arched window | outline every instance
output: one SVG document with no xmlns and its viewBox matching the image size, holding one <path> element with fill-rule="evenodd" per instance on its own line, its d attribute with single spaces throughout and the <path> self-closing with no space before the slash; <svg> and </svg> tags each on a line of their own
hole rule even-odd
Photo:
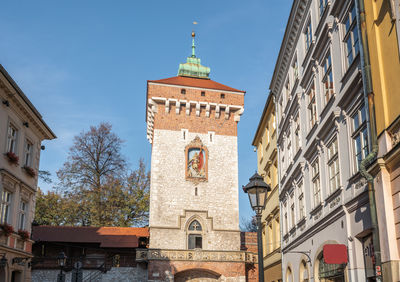
<svg viewBox="0 0 400 282">
<path fill-rule="evenodd" d="M 188 249 L 194 249 L 199 248 L 197 249 L 202 249 L 202 227 L 200 223 L 196 220 L 193 220 L 190 224 L 188 228 Z"/>
<path fill-rule="evenodd" d="M 345 265 L 343 264 L 326 264 L 324 261 L 323 255 L 321 254 L 319 259 L 318 270 L 319 281 L 323 282 L 334 281 L 344 281 L 344 271 Z"/>
<path fill-rule="evenodd" d="M 286 277 L 286 282 L 293 282 L 293 275 L 290 267 L 287 268 Z"/>
<path fill-rule="evenodd" d="M 303 282 L 308 282 L 309 280 L 309 275 L 308 271 L 307 264 L 303 259 L 300 264 L 300 281 Z"/>
<path fill-rule="evenodd" d="M 189 230 L 192 231 L 202 231 L 202 228 L 200 224 L 197 220 L 194 220 L 189 226 Z"/>
</svg>

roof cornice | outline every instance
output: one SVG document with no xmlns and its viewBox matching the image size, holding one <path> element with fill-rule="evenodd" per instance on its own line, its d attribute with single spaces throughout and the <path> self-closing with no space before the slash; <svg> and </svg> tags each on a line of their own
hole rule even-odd
<svg viewBox="0 0 400 282">
<path fill-rule="evenodd" d="M 304 16 L 308 6 L 310 6 L 311 0 L 294 0 L 288 20 L 279 53 L 275 67 L 272 79 L 269 87 L 271 91 L 278 95 L 284 80 L 286 77 L 286 71 L 290 65 L 291 61 L 292 55 L 296 46 L 297 39 L 301 33 L 302 24 L 305 18 Z"/>
<path fill-rule="evenodd" d="M 0 72 L 4 78 L 0 78 L 0 87 L 6 92 L 7 98 L 12 100 L 12 102 L 16 103 L 18 107 L 25 114 L 30 117 L 30 120 L 36 127 L 43 136 L 45 140 L 46 139 L 50 140 L 56 138 L 56 136 L 47 124 L 46 124 L 41 115 L 17 84 L 8 73 L 0 63 Z"/>
<path fill-rule="evenodd" d="M 264 109 L 260 118 L 256 132 L 253 139 L 252 144 L 253 146 L 257 146 L 260 134 L 262 134 L 262 132 L 265 127 L 264 125 L 266 121 L 268 116 L 270 116 L 273 111 L 274 113 L 275 107 L 275 102 L 273 98 L 274 94 L 271 92 L 270 92 L 264 107 Z"/>
</svg>

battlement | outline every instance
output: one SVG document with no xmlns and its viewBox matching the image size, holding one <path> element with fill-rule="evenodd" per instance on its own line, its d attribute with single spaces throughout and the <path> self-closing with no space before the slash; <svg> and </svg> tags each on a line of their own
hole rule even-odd
<svg viewBox="0 0 400 282">
<path fill-rule="evenodd" d="M 208 80 L 180 77 L 155 81 L 148 81 L 147 98 L 147 137 L 151 144 L 155 129 L 175 130 L 178 131 L 184 129 L 194 132 L 201 133 L 214 132 L 215 134 L 237 136 L 237 124 L 240 120 L 240 116 L 244 110 L 244 91 L 239 90 L 223 85 L 211 80 Z M 174 83 L 180 83 L 180 86 Z"/>
</svg>

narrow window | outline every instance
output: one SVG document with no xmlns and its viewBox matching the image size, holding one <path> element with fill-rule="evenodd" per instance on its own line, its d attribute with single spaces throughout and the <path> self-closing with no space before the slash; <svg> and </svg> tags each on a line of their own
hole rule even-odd
<svg viewBox="0 0 400 282">
<path fill-rule="evenodd" d="M 10 217 L 11 205 L 12 193 L 9 192 L 5 190 L 3 190 L 1 194 L 0 211 L 0 223 L 10 223 Z"/>
<path fill-rule="evenodd" d="M 19 229 L 24 230 L 25 230 L 26 213 L 27 211 L 27 204 L 26 202 L 21 200 L 20 204 L 19 219 Z"/>
<path fill-rule="evenodd" d="M 358 171 L 361 161 L 367 156 L 369 151 L 368 144 L 368 139 L 366 123 L 366 112 L 365 107 L 363 104 L 356 112 L 352 117 L 352 138 L 354 143 L 355 163 L 355 171 Z"/>
<path fill-rule="evenodd" d="M 186 140 L 188 136 L 188 130 L 186 129 L 181 129 L 182 136 L 182 140 Z"/>
<path fill-rule="evenodd" d="M 195 196 L 198 196 L 198 189 L 199 188 L 195 187 Z"/>
<path fill-rule="evenodd" d="M 317 110 L 316 106 L 315 87 L 314 82 L 313 82 L 309 91 L 308 92 L 307 97 L 308 95 L 308 104 L 309 122 L 309 129 L 311 130 L 315 124 L 317 120 Z"/>
<path fill-rule="evenodd" d="M 308 51 L 311 46 L 312 42 L 312 30 L 311 19 L 309 19 L 308 24 L 307 22 L 306 28 L 304 32 L 305 38 L 305 43 L 306 51 Z"/>
<path fill-rule="evenodd" d="M 347 13 L 344 23 L 344 42 L 346 46 L 347 60 L 348 66 L 350 66 L 359 52 L 359 46 L 358 31 L 356 27 L 356 12 L 354 4 Z"/>
<path fill-rule="evenodd" d="M 302 182 L 298 185 L 299 193 L 299 220 L 303 219 L 305 216 L 304 199 L 303 188 L 303 184 Z"/>
<path fill-rule="evenodd" d="M 290 196 L 291 207 L 290 208 L 291 225 L 290 227 L 293 228 L 295 225 L 295 207 L 294 198 L 294 194 L 293 192 Z"/>
<path fill-rule="evenodd" d="M 223 99 L 225 98 L 225 94 L 223 93 L 222 92 L 220 96 L 222 100 Z"/>
<path fill-rule="evenodd" d="M 186 94 L 186 89 L 181 89 L 181 94 Z"/>
<path fill-rule="evenodd" d="M 324 60 L 323 73 L 323 77 L 322 82 L 324 89 L 325 100 L 325 104 L 327 104 L 333 95 L 334 91 L 333 90 L 333 79 L 331 61 L 331 57 L 330 53 L 328 53 Z"/>
<path fill-rule="evenodd" d="M 31 167 L 32 163 L 32 151 L 33 147 L 32 143 L 28 140 L 26 140 L 25 145 L 25 166 L 27 167 Z"/>
<path fill-rule="evenodd" d="M 205 91 L 201 91 L 201 96 L 205 96 Z"/>
<path fill-rule="evenodd" d="M 288 221 L 287 208 L 287 204 L 286 201 L 283 205 L 284 211 L 284 234 L 287 234 L 288 232 Z"/>
<path fill-rule="evenodd" d="M 299 112 L 296 116 L 295 121 L 295 154 L 297 153 L 300 148 L 300 125 Z"/>
<path fill-rule="evenodd" d="M 328 157 L 329 177 L 329 183 L 330 191 L 331 193 L 335 191 L 340 185 L 340 174 L 338 152 L 338 146 L 337 139 L 335 138 L 328 147 Z"/>
<path fill-rule="evenodd" d="M 319 8 L 320 16 L 321 18 L 324 13 L 325 9 L 327 6 L 327 4 L 328 0 L 319 0 Z"/>
<path fill-rule="evenodd" d="M 292 63 L 293 77 L 294 78 L 293 81 L 296 81 L 298 78 L 298 66 L 297 55 L 295 55 L 295 56 Z"/>
<path fill-rule="evenodd" d="M 289 102 L 290 98 L 291 95 L 289 94 L 291 94 L 290 91 L 290 83 L 289 78 L 287 78 L 285 86 L 285 90 L 286 106 Z"/>
<path fill-rule="evenodd" d="M 319 175 L 319 164 L 318 157 L 311 166 L 312 166 L 312 182 L 314 198 L 314 207 L 318 206 L 320 204 L 321 200 L 320 182 Z"/>
<path fill-rule="evenodd" d="M 8 129 L 7 144 L 7 152 L 9 152 L 16 153 L 17 141 L 18 129 L 17 131 L 16 127 L 11 124 L 10 124 Z"/>
</svg>

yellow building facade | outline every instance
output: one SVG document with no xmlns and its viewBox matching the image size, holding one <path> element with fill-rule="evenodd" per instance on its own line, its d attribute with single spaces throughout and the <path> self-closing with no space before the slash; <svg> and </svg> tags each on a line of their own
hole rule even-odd
<svg viewBox="0 0 400 282">
<path fill-rule="evenodd" d="M 375 106 L 375 113 L 378 148 L 377 159 L 369 169 L 370 173 L 374 176 L 374 184 L 380 241 L 383 281 L 400 281 L 400 158 L 400 67 L 399 44 L 399 0 L 364 0 L 366 26 L 364 27 L 367 35 L 368 49 L 371 68 L 372 89 L 374 98 L 372 102 Z"/>
<path fill-rule="evenodd" d="M 268 192 L 266 206 L 262 216 L 263 253 L 264 265 L 264 273 L 265 281 L 272 282 L 282 281 L 280 241 L 279 197 L 278 184 L 277 155 L 276 127 L 275 116 L 275 107 L 274 98 L 271 93 L 267 99 L 252 145 L 257 149 L 257 159 L 258 173 L 263 176 L 264 180 L 271 188 L 271 192 Z"/>
</svg>

